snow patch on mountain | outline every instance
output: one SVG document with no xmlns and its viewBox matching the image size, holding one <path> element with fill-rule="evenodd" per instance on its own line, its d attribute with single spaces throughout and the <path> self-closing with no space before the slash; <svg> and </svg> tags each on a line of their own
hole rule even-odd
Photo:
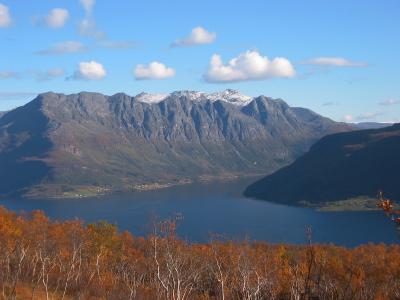
<svg viewBox="0 0 400 300">
<path fill-rule="evenodd" d="M 170 95 L 168 94 L 160 94 L 162 93 L 156 94 L 151 94 L 142 92 L 142 93 L 139 94 L 135 96 L 135 99 L 140 102 L 149 103 L 158 103 L 162 101 L 168 97 Z"/>
<path fill-rule="evenodd" d="M 220 100 L 234 104 L 240 106 L 246 105 L 251 102 L 253 98 L 249 96 L 241 94 L 240 91 L 229 89 L 222 91 L 208 94 L 206 93 L 195 91 L 176 91 L 170 94 L 154 94 L 144 93 L 138 94 L 135 98 L 137 101 L 151 104 L 160 102 L 170 97 L 183 97 L 190 101 L 194 101 L 209 100 L 213 102 Z"/>
<path fill-rule="evenodd" d="M 242 105 L 246 105 L 251 102 L 253 98 L 249 96 L 241 94 L 239 91 L 230 89 L 228 89 L 221 92 L 219 92 L 213 93 L 208 95 L 208 99 L 215 101 L 220 100 L 228 102 L 234 104 L 242 106 Z"/>
</svg>

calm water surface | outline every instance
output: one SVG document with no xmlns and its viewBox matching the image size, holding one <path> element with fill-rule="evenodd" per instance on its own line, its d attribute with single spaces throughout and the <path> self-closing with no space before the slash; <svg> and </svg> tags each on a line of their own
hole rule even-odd
<svg viewBox="0 0 400 300">
<path fill-rule="evenodd" d="M 315 242 L 329 243 L 350 246 L 371 242 L 399 243 L 398 234 L 392 222 L 381 212 L 318 212 L 311 209 L 292 207 L 246 198 L 241 195 L 245 187 L 255 179 L 248 179 L 231 182 L 208 183 L 179 186 L 161 190 L 131 193 L 81 199 L 62 199 L 58 200 L 50 199 L 17 199 L 1 200 L 0 204 L 10 209 L 18 211 L 23 210 L 28 211 L 40 209 L 53 219 L 61 220 L 77 218 L 83 219 L 87 222 L 106 220 L 117 225 L 122 230 L 128 230 L 137 235 L 145 235 L 149 228 L 149 220 L 155 216 L 161 219 L 171 217 L 178 212 L 183 215 L 178 231 L 181 236 L 191 241 L 202 242 L 208 241 L 211 235 L 218 233 L 228 238 L 239 239 L 247 238 L 277 243 L 305 243 L 305 228 L 310 224 L 313 229 L 313 238 Z"/>
</svg>

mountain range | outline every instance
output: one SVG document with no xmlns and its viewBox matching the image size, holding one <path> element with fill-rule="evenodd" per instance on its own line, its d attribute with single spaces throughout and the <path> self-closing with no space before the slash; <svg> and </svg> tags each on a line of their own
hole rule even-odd
<svg viewBox="0 0 400 300">
<path fill-rule="evenodd" d="M 389 123 L 371 122 L 362 122 L 358 123 L 355 123 L 354 126 L 359 129 L 376 129 L 388 127 L 393 125 L 393 123 Z"/>
<path fill-rule="evenodd" d="M 314 204 L 352 199 L 359 197 L 376 197 L 378 191 L 382 191 L 384 195 L 394 200 L 400 200 L 399 176 L 400 164 L 400 123 L 389 127 L 341 133 L 330 135 L 323 138 L 311 147 L 310 151 L 299 158 L 293 163 L 249 186 L 245 192 L 246 196 L 284 203 L 293 204 L 310 203 Z"/>
<path fill-rule="evenodd" d="M 0 116 L 0 195 L 23 194 L 29 196 L 69 196 L 119 190 L 154 188 L 198 180 L 271 173 L 292 162 L 307 151 L 312 144 L 325 135 L 355 129 L 350 125 L 333 121 L 304 108 L 291 107 L 282 100 L 263 96 L 249 97 L 232 90 L 211 94 L 189 91 L 179 91 L 168 94 L 140 94 L 134 97 L 121 93 L 111 96 L 85 92 L 69 95 L 50 93 L 41 94 L 25 105 Z"/>
</svg>

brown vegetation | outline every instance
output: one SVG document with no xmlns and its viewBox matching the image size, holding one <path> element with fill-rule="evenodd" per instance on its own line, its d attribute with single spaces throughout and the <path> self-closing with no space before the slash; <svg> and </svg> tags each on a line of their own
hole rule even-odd
<svg viewBox="0 0 400 300">
<path fill-rule="evenodd" d="M 175 233 L 176 222 L 172 220 L 157 223 L 148 238 L 134 237 L 127 232 L 119 233 L 115 226 L 102 222 L 86 226 L 80 221 L 52 222 L 43 213 L 38 211 L 28 214 L 17 214 L 0 207 L 0 294 L 3 299 L 199 299 L 400 299 L 400 246 L 366 245 L 351 249 L 329 245 L 272 245 L 260 242 L 225 242 L 214 240 L 207 244 L 192 244 L 179 239 Z"/>
<path fill-rule="evenodd" d="M 397 204 L 393 201 L 389 199 L 384 198 L 383 193 L 384 192 L 380 191 L 378 193 L 378 201 L 379 199 L 377 206 L 383 210 L 386 214 L 395 223 L 398 228 L 399 230 L 400 228 L 400 214 L 399 205 Z"/>
</svg>

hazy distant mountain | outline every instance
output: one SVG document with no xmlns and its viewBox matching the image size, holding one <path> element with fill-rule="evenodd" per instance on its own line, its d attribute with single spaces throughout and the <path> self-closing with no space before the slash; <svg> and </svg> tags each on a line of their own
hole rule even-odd
<svg viewBox="0 0 400 300">
<path fill-rule="evenodd" d="M 0 118 L 0 195 L 18 191 L 28 191 L 46 195 L 54 195 L 83 188 L 110 187 L 115 190 L 135 188 L 142 184 L 162 183 L 175 183 L 179 180 L 253 174 L 270 173 L 289 163 L 309 149 L 310 145 L 326 134 L 351 130 L 350 125 L 335 122 L 306 109 L 289 107 L 283 100 L 261 96 L 253 98 L 242 95 L 238 91 L 229 90 L 219 93 L 209 94 L 187 91 L 180 91 L 169 94 L 152 95 L 143 93 L 133 97 L 123 94 L 109 96 L 87 92 L 71 95 L 48 93 L 42 94 L 29 103 L 6 114 Z"/>
<path fill-rule="evenodd" d="M 389 127 L 378 129 L 357 131 L 330 135 L 323 138 L 311 147 L 310 151 L 298 159 L 292 164 L 259 181 L 248 187 L 245 193 L 248 196 L 287 203 L 297 203 L 301 201 L 320 202 L 343 200 L 359 196 L 366 196 L 375 197 L 379 190 L 384 191 L 385 195 L 396 200 L 400 199 L 399 171 L 400 167 L 400 123 Z"/>
<path fill-rule="evenodd" d="M 376 129 L 388 127 L 393 125 L 393 123 L 388 123 L 370 122 L 361 122 L 359 123 L 355 123 L 354 126 L 355 126 L 359 129 Z"/>
</svg>

